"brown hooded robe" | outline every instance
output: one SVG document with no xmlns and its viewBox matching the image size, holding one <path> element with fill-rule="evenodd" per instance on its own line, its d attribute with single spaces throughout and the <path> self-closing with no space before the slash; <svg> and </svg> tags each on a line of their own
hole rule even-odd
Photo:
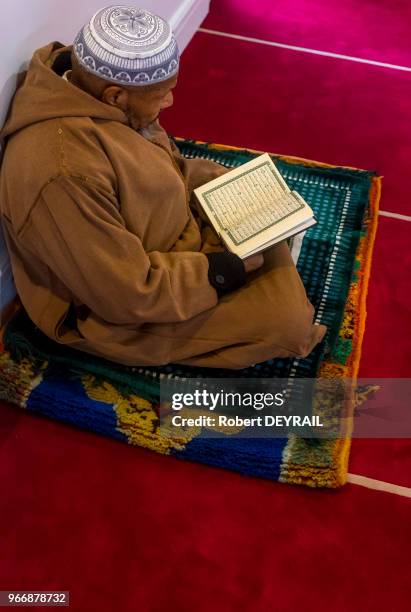
<svg viewBox="0 0 411 612">
<path fill-rule="evenodd" d="M 43 332 L 57 342 L 129 365 L 158 365 L 172 362 L 211 367 L 241 368 L 277 356 L 306 356 L 323 337 L 326 328 L 312 324 L 313 312 L 285 241 L 265 252 L 265 265 L 248 276 L 245 286 L 218 299 L 217 292 L 209 282 L 206 252 L 223 249 L 216 236 L 198 215 L 191 198 L 192 189 L 227 171 L 212 161 L 183 159 L 160 125 L 152 125 L 150 139 L 129 127 L 123 111 L 105 104 L 60 77 L 50 68 L 58 54 L 67 49 L 55 42 L 35 52 L 23 84 L 17 91 L 2 135 L 8 138 L 0 178 L 0 207 L 17 290 L 30 317 Z"/>
</svg>

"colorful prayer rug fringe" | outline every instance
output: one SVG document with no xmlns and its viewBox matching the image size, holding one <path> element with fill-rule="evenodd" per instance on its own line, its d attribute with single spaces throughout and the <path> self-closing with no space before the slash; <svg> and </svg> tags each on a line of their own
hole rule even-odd
<svg viewBox="0 0 411 612">
<path fill-rule="evenodd" d="M 309 440 L 292 435 L 285 438 L 255 439 L 224 436 L 209 439 L 198 436 L 194 430 L 185 432 L 177 439 L 160 436 L 158 413 L 159 389 L 162 378 L 174 379 L 206 377 L 234 378 L 231 370 L 214 371 L 171 365 L 158 368 L 123 366 L 65 348 L 50 341 L 30 321 L 20 308 L 5 328 L 0 361 L 0 397 L 25 409 L 164 454 L 201 462 L 283 482 L 319 487 L 339 487 L 346 481 L 350 443 L 350 431 L 337 440 Z M 275 359 L 235 372 L 235 378 L 306 377 L 357 378 L 366 314 L 366 297 L 371 265 L 371 259 L 377 224 L 381 179 L 374 173 L 347 167 L 336 167 L 309 160 L 273 155 L 278 167 L 291 187 L 299 191 L 314 208 L 318 224 L 305 235 L 297 265 L 317 314 L 317 321 L 329 325 L 326 339 L 307 359 Z M 235 168 L 260 152 L 177 139 L 178 146 L 186 157 L 202 156 Z"/>
</svg>

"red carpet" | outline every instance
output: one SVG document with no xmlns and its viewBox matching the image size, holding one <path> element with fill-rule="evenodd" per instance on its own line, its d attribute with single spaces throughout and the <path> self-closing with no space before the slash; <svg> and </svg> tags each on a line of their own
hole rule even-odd
<svg viewBox="0 0 411 612">
<path fill-rule="evenodd" d="M 325 610 L 346 612 L 348 601 L 352 610 L 379 609 L 383 597 L 395 612 L 407 610 L 405 595 L 408 591 L 408 551 L 402 548 L 410 536 L 409 514 L 411 502 L 403 498 L 350 485 L 339 491 L 315 491 L 244 477 L 229 472 L 158 456 L 27 414 L 18 417 L 12 408 L 2 413 L 10 426 L 2 443 L 0 469 L 0 481 L 11 483 L 2 501 L 0 576 L 2 589 L 71 589 L 72 609 L 87 612 L 116 611 L 215 610 Z M 377 585 L 384 585 L 383 595 Z"/>
<path fill-rule="evenodd" d="M 175 92 L 175 106 L 164 113 L 163 123 L 172 132 L 182 136 L 298 156 L 338 164 L 374 169 L 384 176 L 381 209 L 411 215 L 411 203 L 408 186 L 404 189 L 400 176 L 401 169 L 408 168 L 411 152 L 410 138 L 406 139 L 411 121 L 411 74 L 352 62 L 310 55 L 199 33 L 191 43 L 188 51 L 183 55 L 181 77 Z"/>
<path fill-rule="evenodd" d="M 410 499 L 349 484 L 339 492 L 308 490 L 240 476 L 226 471 L 166 458 L 2 406 L 0 414 L 0 471 L 3 493 L 0 503 L 1 528 L 0 589 L 58 589 L 71 591 L 71 610 L 93 612 L 244 610 L 252 612 L 308 610 L 341 612 L 388 608 L 400 612 L 408 609 L 410 565 L 408 547 L 411 534 Z M 185 52 L 174 107 L 166 112 L 162 122 L 172 134 L 379 170 L 384 176 L 382 210 L 411 215 L 409 188 L 411 74 L 405 72 L 290 51 L 198 33 Z M 401 2 L 284 2 L 214 1 L 204 27 L 410 66 L 409 3 Z M 368 318 L 361 371 L 362 376 L 408 377 L 411 372 L 409 273 L 411 223 L 380 216 L 368 303 Z M 408 440 L 354 440 L 349 472 L 411 487 L 411 445 Z M 262 26 L 258 14 L 272 6 L 269 19 Z"/>
<path fill-rule="evenodd" d="M 373 260 L 373 265 L 367 303 L 367 324 L 363 347 L 362 359 L 359 376 L 364 377 L 406 378 L 411 376 L 411 297 L 409 293 L 409 277 L 404 271 L 411 269 L 411 259 L 410 242 L 411 222 L 380 216 Z M 389 203 L 388 198 L 383 198 L 382 208 L 384 208 L 384 202 Z"/>
<path fill-rule="evenodd" d="M 211 12 L 202 25 L 202 27 L 285 44 L 353 56 L 383 62 L 411 66 L 410 28 L 411 18 L 411 4 L 406 0 L 381 0 L 374 2 L 360 0 L 342 0 L 335 2 L 324 0 L 260 0 L 253 2 L 245 2 L 241 0 L 213 0 Z"/>
</svg>

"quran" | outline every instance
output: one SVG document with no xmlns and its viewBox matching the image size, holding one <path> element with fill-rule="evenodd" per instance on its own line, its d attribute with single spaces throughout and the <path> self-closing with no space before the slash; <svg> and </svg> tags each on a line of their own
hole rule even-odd
<svg viewBox="0 0 411 612">
<path fill-rule="evenodd" d="M 214 229 L 228 250 L 243 258 L 256 254 L 285 239 L 304 231 L 316 223 L 313 211 L 300 194 L 289 188 L 268 153 L 265 153 L 194 190 L 195 195 Z"/>
</svg>

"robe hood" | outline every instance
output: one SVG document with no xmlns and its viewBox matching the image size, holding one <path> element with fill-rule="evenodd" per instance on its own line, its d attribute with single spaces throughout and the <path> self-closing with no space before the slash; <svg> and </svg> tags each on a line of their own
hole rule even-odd
<svg viewBox="0 0 411 612">
<path fill-rule="evenodd" d="M 51 119 L 66 117 L 87 117 L 101 120 L 118 121 L 127 125 L 127 117 L 121 110 L 110 106 L 100 101 L 62 78 L 53 67 L 57 59 L 71 51 L 71 46 L 64 46 L 58 42 L 54 42 L 37 50 L 32 57 L 27 71 L 23 77 L 23 82 L 17 90 L 13 99 L 6 122 L 0 133 L 1 138 L 7 137 L 22 129 L 37 123 Z"/>
</svg>

